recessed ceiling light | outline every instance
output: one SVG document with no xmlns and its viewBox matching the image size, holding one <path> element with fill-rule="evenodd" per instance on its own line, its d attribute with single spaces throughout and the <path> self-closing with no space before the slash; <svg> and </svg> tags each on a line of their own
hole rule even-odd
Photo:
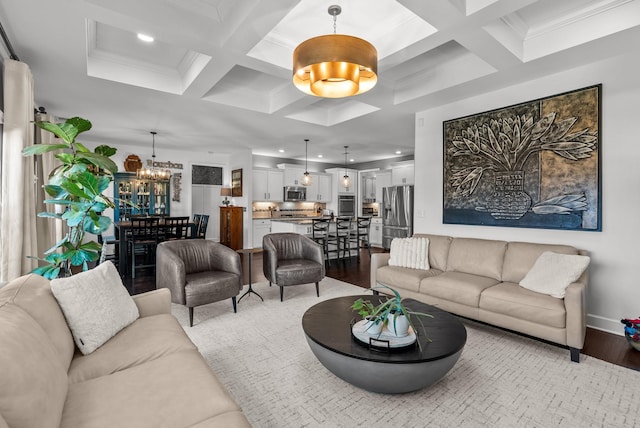
<svg viewBox="0 0 640 428">
<path fill-rule="evenodd" d="M 283 153 L 286 151 L 283 149 L 279 149 L 278 151 L 279 153 Z"/>
<path fill-rule="evenodd" d="M 145 42 L 150 43 L 154 41 L 154 38 L 148 35 L 142 34 L 143 33 L 138 33 L 137 35 L 138 39 Z"/>
<path fill-rule="evenodd" d="M 324 155 L 320 154 L 316 157 L 321 158 L 323 158 L 323 156 Z"/>
<path fill-rule="evenodd" d="M 398 150 L 394 153 L 397 154 L 398 154 L 398 155 L 402 153 L 400 150 Z"/>
</svg>

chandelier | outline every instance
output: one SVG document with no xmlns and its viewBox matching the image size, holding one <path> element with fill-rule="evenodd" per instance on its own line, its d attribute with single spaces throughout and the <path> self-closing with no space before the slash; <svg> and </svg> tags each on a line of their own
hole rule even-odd
<svg viewBox="0 0 640 428">
<path fill-rule="evenodd" d="M 377 51 L 375 47 L 365 40 L 352 36 L 336 34 L 336 23 L 337 17 L 341 12 L 341 6 L 333 5 L 328 7 L 328 13 L 333 16 L 334 26 L 334 33 L 309 39 L 301 43 L 295 50 L 293 54 L 293 82 L 298 89 L 306 94 L 328 98 L 341 98 L 360 94 L 368 91 L 374 87 L 377 81 Z"/>
<path fill-rule="evenodd" d="M 308 150 L 307 152 L 308 143 L 309 139 L 305 139 L 305 171 L 304 173 L 301 181 L 302 185 L 306 186 L 310 186 L 312 183 L 312 177 L 308 171 Z"/>
<path fill-rule="evenodd" d="M 155 154 L 155 135 L 158 133 L 154 131 L 150 131 L 150 134 L 152 134 L 152 149 L 153 147 L 151 165 L 146 167 L 141 167 L 137 172 L 137 177 L 140 179 L 152 180 L 157 181 L 165 181 L 170 179 L 171 174 L 170 170 L 160 169 L 156 167 Z"/>
<path fill-rule="evenodd" d="M 342 186 L 348 189 L 351 185 L 351 180 L 347 172 L 347 157 L 348 151 L 347 153 L 348 146 L 344 146 L 345 152 L 344 154 L 345 158 L 344 166 L 345 168 L 345 174 L 342 179 Z"/>
</svg>

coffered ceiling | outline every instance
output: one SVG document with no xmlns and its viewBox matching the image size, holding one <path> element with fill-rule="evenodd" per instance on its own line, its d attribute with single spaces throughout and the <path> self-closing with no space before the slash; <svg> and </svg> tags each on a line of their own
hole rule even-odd
<svg viewBox="0 0 640 428">
<path fill-rule="evenodd" d="M 156 146 L 204 152 L 227 153 L 233 148 L 247 148 L 260 155 L 304 159 L 304 138 L 309 138 L 309 162 L 323 154 L 322 162 L 342 164 L 344 145 L 349 145 L 350 156 L 356 163 L 412 154 L 414 143 L 414 113 L 639 48 L 640 33 L 640 0 L 329 0 L 325 2 L 316 0 L 19 0 L 0 3 L 0 19 L 20 59 L 30 65 L 36 81 L 36 103 L 59 117 L 80 115 L 91 120 L 95 127 L 84 139 L 114 145 L 125 144 L 149 148 L 149 130 L 157 130 Z M 333 32 L 333 19 L 326 11 L 334 2 L 343 8 L 337 19 L 337 32 L 364 38 L 377 47 L 379 59 L 379 84 L 368 93 L 345 99 L 322 99 L 300 93 L 291 82 L 291 57 L 296 45 L 309 38 Z M 151 44 L 138 40 L 137 32 L 155 37 Z"/>
</svg>

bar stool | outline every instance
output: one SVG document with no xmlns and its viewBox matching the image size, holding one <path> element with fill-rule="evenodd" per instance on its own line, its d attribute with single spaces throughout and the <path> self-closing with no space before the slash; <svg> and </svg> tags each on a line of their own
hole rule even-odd
<svg viewBox="0 0 640 428">
<path fill-rule="evenodd" d="M 330 267 L 330 262 L 328 249 L 330 220 L 322 218 L 323 219 L 312 219 L 312 240 L 322 246 L 325 262 Z"/>
<path fill-rule="evenodd" d="M 365 244 L 368 251 L 369 258 L 371 258 L 371 249 L 369 238 L 371 221 L 371 217 L 356 217 L 356 225 L 354 229 L 350 233 L 350 242 L 355 244 L 357 252 L 357 256 L 358 262 L 360 259 L 360 245 Z"/>
<path fill-rule="evenodd" d="M 340 216 L 336 217 L 335 226 L 335 233 L 330 233 L 329 235 L 328 244 L 332 244 L 335 245 L 335 249 L 329 249 L 328 252 L 336 252 L 337 256 L 337 259 L 346 259 L 345 255 L 348 254 L 349 259 L 351 256 L 351 250 L 349 246 L 349 238 L 351 229 L 352 217 Z"/>
</svg>

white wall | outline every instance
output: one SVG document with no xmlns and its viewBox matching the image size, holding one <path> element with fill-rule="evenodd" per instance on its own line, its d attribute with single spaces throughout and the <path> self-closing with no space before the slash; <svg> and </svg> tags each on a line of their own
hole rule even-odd
<svg viewBox="0 0 640 428">
<path fill-rule="evenodd" d="M 621 335 L 622 329 L 619 320 L 624 317 L 636 317 L 640 315 L 639 271 L 640 253 L 636 241 L 640 235 L 640 134 L 637 130 L 640 94 L 640 52 L 609 59 L 433 109 L 416 113 L 415 174 L 415 229 L 417 233 L 433 233 L 469 237 L 551 243 L 566 243 L 591 252 L 590 282 L 588 300 L 588 325 Z M 600 152 L 602 167 L 602 232 L 588 232 L 456 225 L 442 224 L 443 172 L 443 142 L 442 135 L 443 121 L 456 118 L 592 85 L 602 83 L 602 122 Z"/>
</svg>

